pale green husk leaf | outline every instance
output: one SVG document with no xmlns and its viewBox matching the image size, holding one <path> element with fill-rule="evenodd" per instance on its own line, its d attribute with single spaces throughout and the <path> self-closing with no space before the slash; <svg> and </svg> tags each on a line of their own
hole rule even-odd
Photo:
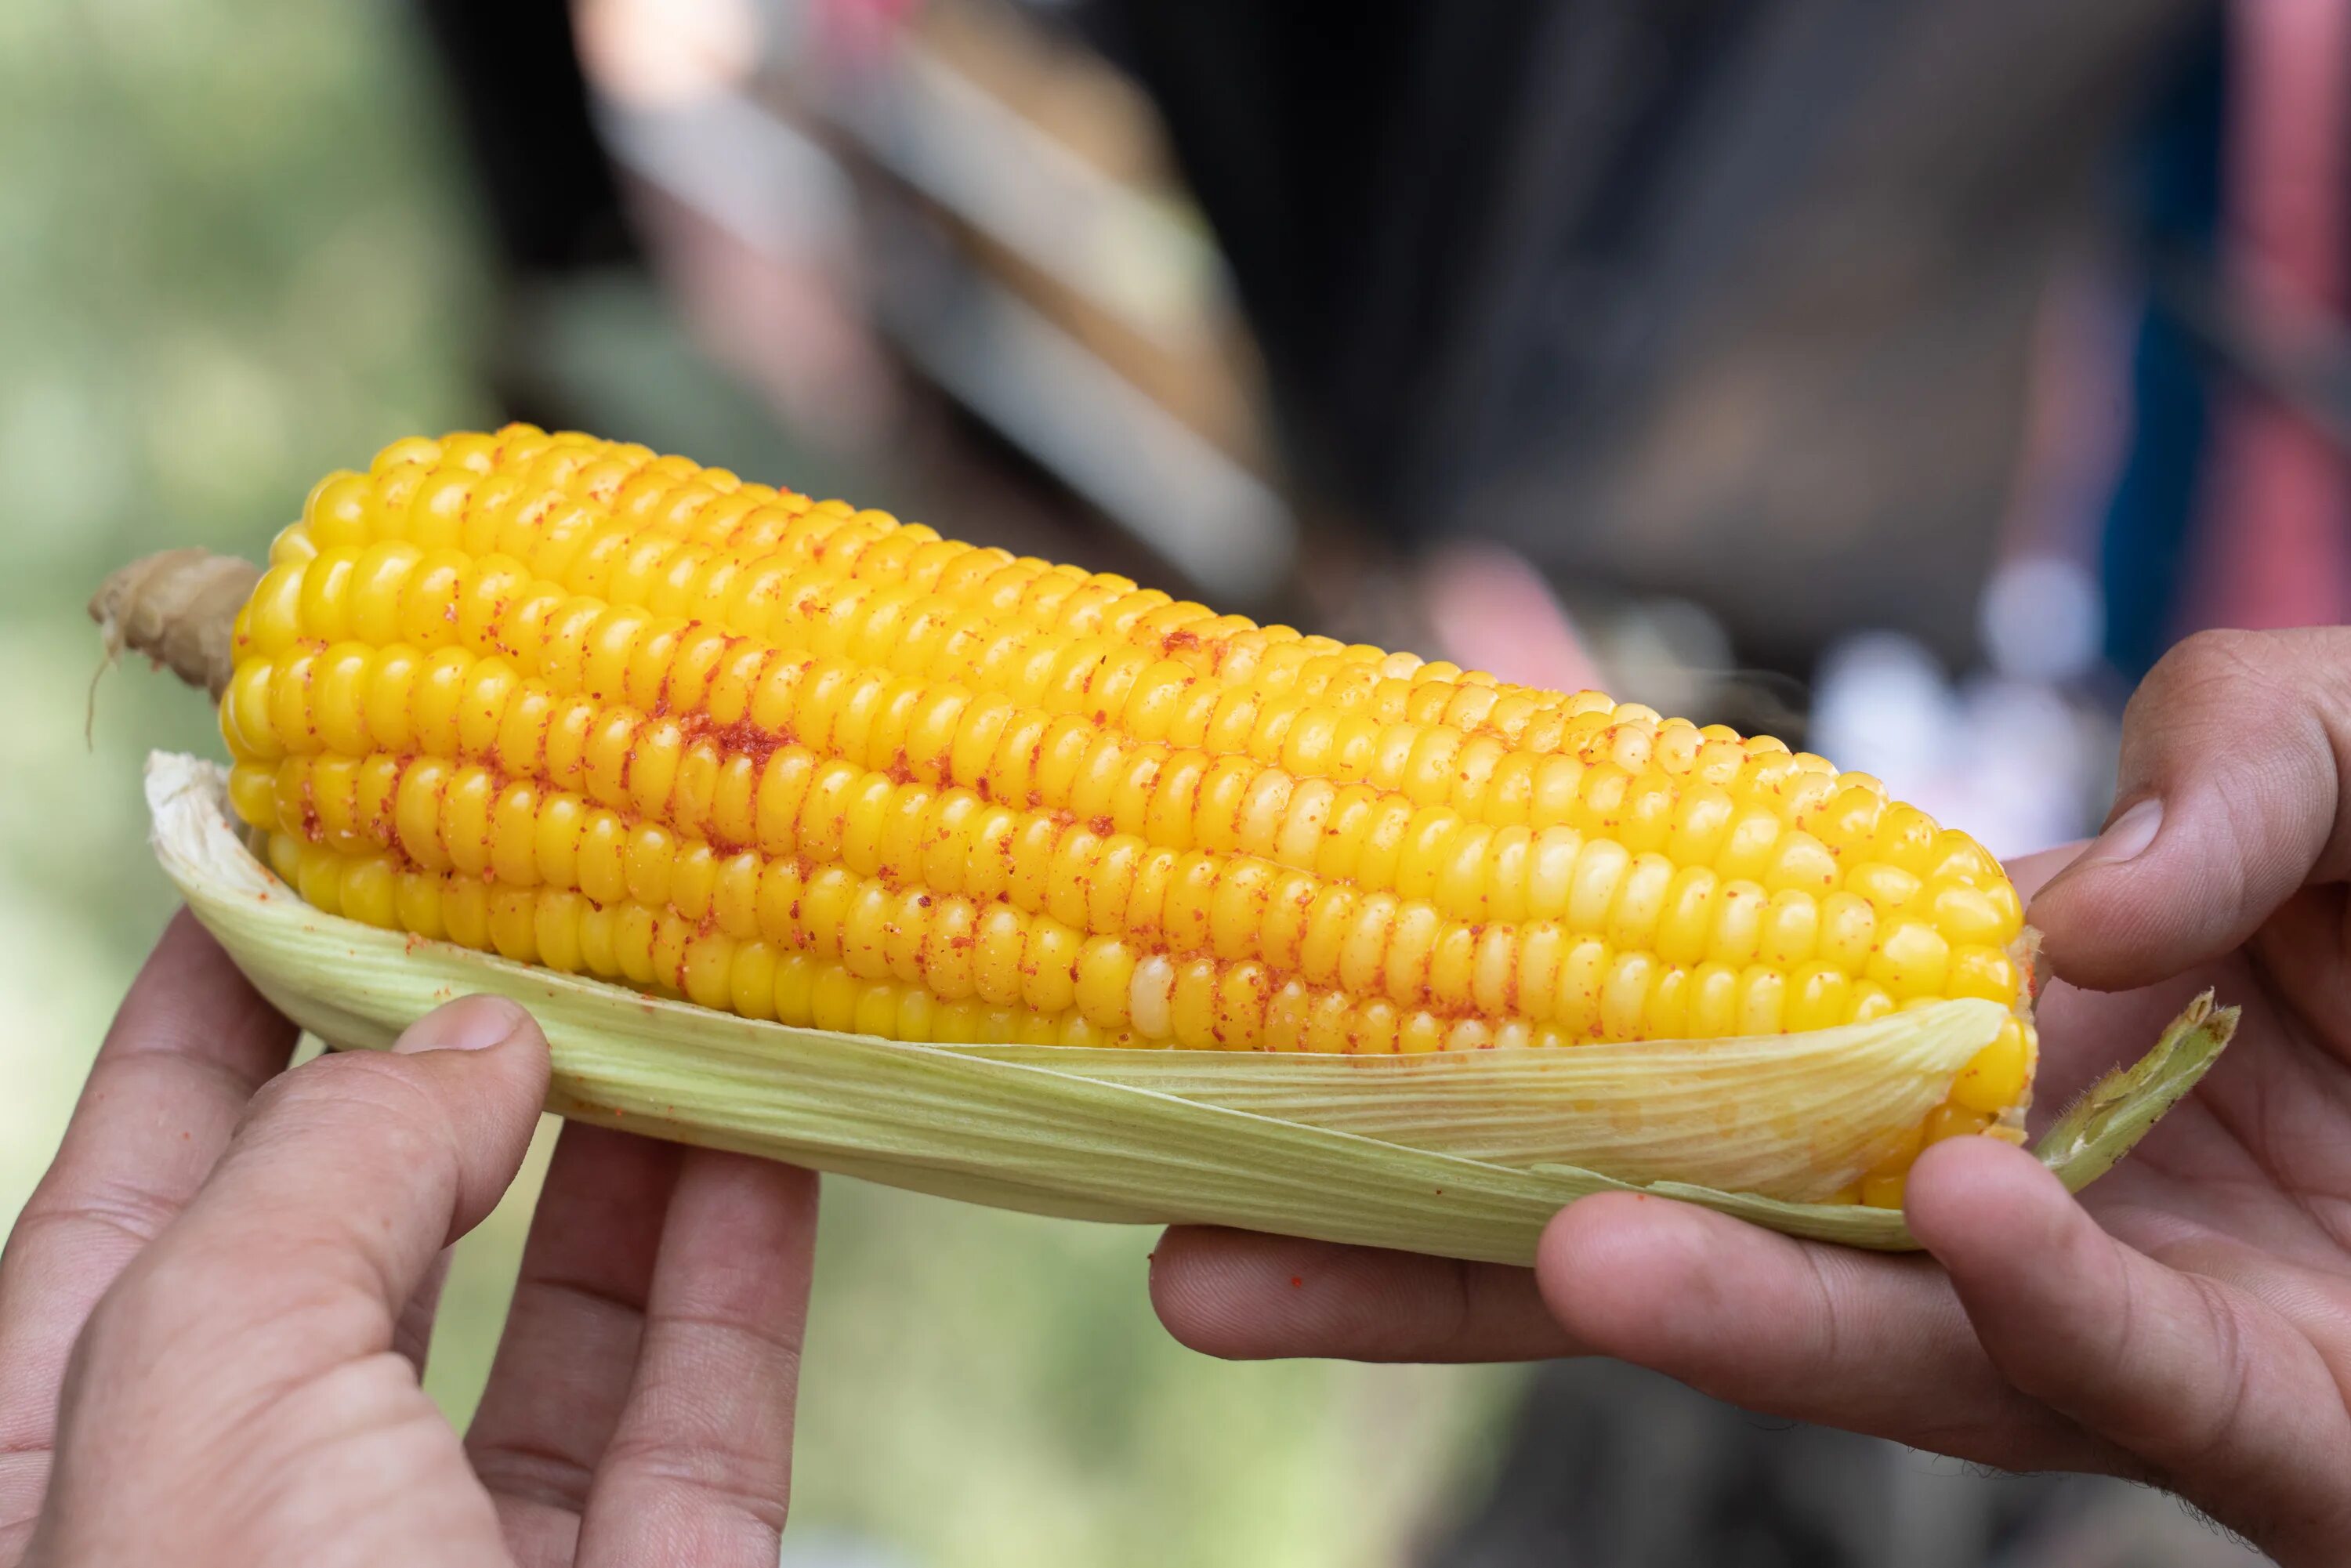
<svg viewBox="0 0 2351 1568">
<path fill-rule="evenodd" d="M 1799 1234 L 1886 1249 L 1913 1246 L 1897 1213 L 1810 1202 L 1848 1183 L 1943 1097 L 1954 1074 L 1999 1027 L 1997 1005 L 1967 999 L 1846 1028 L 1746 1040 L 1479 1051 L 1395 1058 L 915 1044 L 759 1022 L 364 925 L 312 909 L 249 854 L 226 816 L 223 772 L 215 764 L 159 752 L 147 768 L 155 852 L 195 913 L 274 1005 L 339 1049 L 380 1048 L 437 1004 L 465 992 L 498 991 L 532 1009 L 554 1052 L 551 1110 L 681 1141 L 732 1148 L 968 1201 L 1095 1220 L 1212 1223 L 1481 1260 L 1527 1263 L 1544 1222 L 1569 1200 L 1600 1189 L 1641 1186 Z M 2116 1090 L 2072 1130 L 2067 1172 L 2103 1170 L 2209 1063 L 2219 1045 L 2172 1051 L 2153 1082 Z"/>
</svg>

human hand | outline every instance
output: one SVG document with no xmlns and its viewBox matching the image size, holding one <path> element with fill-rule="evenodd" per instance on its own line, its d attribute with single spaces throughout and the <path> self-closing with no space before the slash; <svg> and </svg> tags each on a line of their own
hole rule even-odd
<svg viewBox="0 0 2351 1568">
<path fill-rule="evenodd" d="M 546 1042 L 521 1008 L 490 997 L 457 1000 L 418 1022 L 391 1052 L 329 1056 L 282 1075 L 296 1031 L 249 988 L 212 939 L 184 914 L 168 930 L 121 1007 L 56 1158 L 0 1256 L 0 1564 L 737 1564 L 773 1568 L 785 1510 L 795 1389 L 815 1227 L 815 1181 L 804 1171 L 574 1125 L 565 1128 L 533 1223 L 506 1330 L 478 1416 L 462 1444 L 418 1385 L 447 1245 L 486 1215 L 520 1166 L 549 1081 Z"/>
<path fill-rule="evenodd" d="M 2351 1560 L 2351 631 L 2323 631 L 2191 638 L 2153 671 L 2126 710 L 2117 812 L 2086 852 L 2055 852 L 2012 867 L 2058 977 L 2040 998 L 2042 1122 L 2111 1066 L 2145 1050 L 2189 996 L 2210 986 L 2244 1012 L 2231 1050 L 2123 1165 L 2075 1198 L 2025 1152 L 1980 1137 L 1934 1145 L 1909 1175 L 1905 1212 L 1927 1256 L 1888 1256 L 1796 1240 L 1694 1207 L 1631 1193 L 1589 1197 L 1555 1218 L 1529 1271 L 1222 1231 L 1172 1229 L 1155 1256 L 1152 1294 L 1165 1323 L 1187 1345 L 1225 1356 L 1338 1355 L 1379 1361 L 1496 1360 L 1602 1354 L 1657 1369 L 1743 1407 L 1872 1434 L 2006 1469 L 2102 1471 L 2164 1484 L 2289 1564 Z"/>
</svg>

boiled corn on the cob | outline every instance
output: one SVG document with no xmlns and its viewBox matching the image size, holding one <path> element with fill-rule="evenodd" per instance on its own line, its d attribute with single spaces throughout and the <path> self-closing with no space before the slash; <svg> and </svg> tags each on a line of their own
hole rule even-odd
<svg viewBox="0 0 2351 1568">
<path fill-rule="evenodd" d="M 191 655 L 223 694 L 232 802 L 284 878 L 325 911 L 782 1022 L 906 1039 L 1375 1054 L 1771 1033 L 1823 1028 L 1966 996 L 2014 1009 L 1925 1122 L 1891 1138 L 1845 1197 L 1898 1207 L 1902 1171 L 1927 1141 L 1987 1130 L 2017 1136 L 2035 1058 L 2016 894 L 1975 843 L 1819 758 L 1603 697 L 1515 688 L 1449 666 L 1220 616 L 1127 581 L 943 540 L 929 528 L 760 486 L 636 446 L 517 427 L 389 446 L 367 473 L 331 476 L 277 541 L 222 655 Z"/>
</svg>

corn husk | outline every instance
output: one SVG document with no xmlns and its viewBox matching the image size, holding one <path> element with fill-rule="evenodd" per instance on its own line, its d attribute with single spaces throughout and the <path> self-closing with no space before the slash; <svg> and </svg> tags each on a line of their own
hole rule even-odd
<svg viewBox="0 0 2351 1568">
<path fill-rule="evenodd" d="M 914 1044 L 758 1022 L 351 922 L 311 908 L 249 853 L 226 813 L 224 770 L 193 758 L 157 753 L 146 775 L 156 853 L 196 915 L 272 1003 L 337 1049 L 381 1048 L 440 1002 L 476 990 L 508 995 L 536 1014 L 553 1050 L 551 1110 L 665 1138 L 743 1151 L 964 1200 L 1098 1221 L 1211 1223 L 1480 1260 L 1528 1263 L 1544 1223 L 1570 1200 L 1605 1188 L 1639 1187 L 1729 1211 L 1791 1233 L 1886 1249 L 1913 1246 L 1898 1213 L 1813 1202 L 1852 1181 L 1933 1106 L 2003 1017 L 1996 1003 L 1961 999 L 1855 1026 L 1771 1037 L 1384 1057 Z M 2096 1174 L 2201 1074 L 2234 1019 L 2205 1011 L 2177 1025 L 2133 1080 L 2069 1121 L 2064 1172 Z"/>
</svg>

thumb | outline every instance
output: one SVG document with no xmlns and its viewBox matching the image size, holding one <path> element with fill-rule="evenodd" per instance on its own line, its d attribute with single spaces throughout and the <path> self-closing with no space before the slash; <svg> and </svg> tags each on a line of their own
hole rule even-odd
<svg viewBox="0 0 2351 1568">
<path fill-rule="evenodd" d="M 2122 990 L 2170 978 L 2236 948 L 2305 882 L 2340 879 L 2350 846 L 2340 810 L 2345 741 L 2351 721 L 2342 692 L 2351 670 L 2351 632 L 2330 628 L 2291 632 L 2201 633 L 2175 646 L 2148 674 L 2126 708 L 2116 807 L 2099 838 L 2034 897 L 2029 916 L 2043 936 L 2050 966 L 2069 983 Z"/>
<path fill-rule="evenodd" d="M 546 1043 L 526 1011 L 505 998 L 472 996 L 439 1009 L 406 1031 L 391 1051 L 329 1055 L 274 1080 L 258 1093 L 212 1174 L 182 1215 L 126 1270 L 86 1329 L 75 1370 L 85 1398 L 128 1382 L 191 1424 L 246 1415 L 277 1391 L 392 1346 L 398 1316 L 444 1246 L 484 1218 L 519 1168 L 548 1085 Z"/>
<path fill-rule="evenodd" d="M 520 1006 L 500 998 L 475 995 L 444 1006 L 411 1027 L 388 1052 L 354 1052 L 321 1058 L 263 1088 L 206 1185 L 152 1250 L 153 1270 L 215 1274 L 237 1310 L 265 1312 L 283 1300 L 347 1299 L 371 1330 L 379 1313 L 386 1332 L 443 1248 L 484 1218 L 518 1171 L 546 1091 L 548 1051 L 537 1026 Z"/>
<path fill-rule="evenodd" d="M 390 1051 L 328 1056 L 275 1080 L 260 1092 L 210 1176 L 178 1218 L 126 1270 L 89 1320 L 73 1355 L 61 1404 L 57 1463 L 34 1557 L 126 1561 L 219 1561 L 311 1560 L 319 1507 L 402 1494 L 406 1513 L 354 1509 L 343 1543 L 349 1561 L 420 1561 L 411 1550 L 367 1534 L 391 1520 L 444 1544 L 435 1562 L 499 1562 L 496 1521 L 407 1363 L 391 1354 L 399 1314 L 443 1247 L 485 1217 L 519 1169 L 549 1081 L 547 1045 L 529 1016 L 509 1000 L 473 996 L 442 1008 L 410 1029 Z M 255 1545 L 266 1539 L 287 1549 L 280 1560 Z M 277 1484 L 295 1473 L 309 1479 L 300 1490 Z"/>
</svg>

